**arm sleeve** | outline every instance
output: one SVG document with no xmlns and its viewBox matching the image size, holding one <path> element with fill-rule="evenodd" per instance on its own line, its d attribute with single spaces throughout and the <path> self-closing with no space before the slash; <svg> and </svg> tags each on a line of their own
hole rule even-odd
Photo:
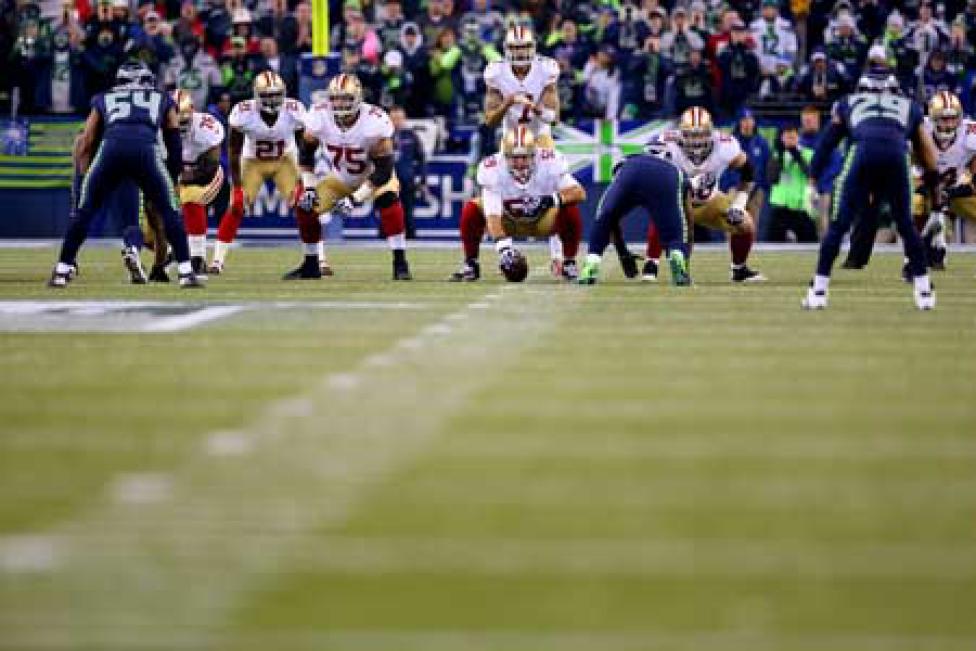
<svg viewBox="0 0 976 651">
<path fill-rule="evenodd" d="M 374 171 L 369 175 L 369 180 L 374 188 L 378 188 L 388 182 L 392 175 L 393 169 L 393 155 L 387 155 L 373 159 Z"/>
<path fill-rule="evenodd" d="M 169 128 L 164 128 L 163 133 L 164 142 L 167 152 L 167 168 L 174 182 L 178 179 L 183 164 L 182 157 L 182 144 L 179 129 Z"/>
</svg>

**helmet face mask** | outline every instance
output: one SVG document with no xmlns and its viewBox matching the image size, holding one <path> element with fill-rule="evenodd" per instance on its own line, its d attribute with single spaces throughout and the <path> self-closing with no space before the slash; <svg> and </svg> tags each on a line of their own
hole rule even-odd
<svg viewBox="0 0 976 651">
<path fill-rule="evenodd" d="M 353 123 L 358 115 L 362 101 L 362 87 L 357 76 L 343 73 L 335 77 L 330 81 L 327 91 L 329 105 L 336 122 L 341 125 L 349 125 Z"/>
<path fill-rule="evenodd" d="M 509 172 L 516 181 L 522 184 L 526 183 L 531 179 L 534 172 L 536 147 L 535 138 L 531 132 L 522 125 L 506 133 L 502 143 L 502 150 Z"/>
<path fill-rule="evenodd" d="M 711 153 L 713 148 L 713 128 L 711 116 L 706 110 L 698 107 L 692 107 L 684 112 L 680 118 L 679 129 L 681 135 L 680 146 L 685 155 L 696 165 L 705 161 Z"/>
<path fill-rule="evenodd" d="M 151 88 L 155 86 L 155 76 L 149 68 L 141 61 L 130 61 L 121 65 L 118 69 L 116 75 L 116 86 L 135 88 Z"/>
<path fill-rule="evenodd" d="M 194 108 L 190 94 L 184 90 L 178 89 L 173 92 L 172 97 L 177 109 L 178 119 L 180 132 L 185 135 L 191 131 Z"/>
<path fill-rule="evenodd" d="M 534 37 L 530 29 L 525 27 L 516 25 L 507 32 L 504 43 L 504 50 L 507 61 L 514 67 L 527 67 L 531 65 L 536 53 L 536 46 Z"/>
<path fill-rule="evenodd" d="M 284 102 L 285 96 L 285 86 L 283 81 L 279 75 L 273 72 L 262 72 L 256 78 L 254 84 L 254 95 L 261 112 L 271 115 L 276 115 L 280 110 Z"/>
<path fill-rule="evenodd" d="M 956 139 L 962 119 L 962 109 L 960 101 L 954 94 L 947 91 L 943 91 L 935 94 L 929 102 L 929 116 L 933 124 L 933 137 L 937 144 L 943 149 L 949 146 Z"/>
</svg>

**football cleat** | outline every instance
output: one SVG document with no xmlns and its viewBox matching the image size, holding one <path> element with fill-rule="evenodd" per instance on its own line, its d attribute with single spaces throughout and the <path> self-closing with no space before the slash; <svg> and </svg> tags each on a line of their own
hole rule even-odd
<svg viewBox="0 0 976 651">
<path fill-rule="evenodd" d="M 913 276 L 911 272 L 909 262 L 905 261 L 902 267 L 901 273 L 901 277 L 904 283 L 913 283 Z"/>
<path fill-rule="evenodd" d="M 562 277 L 569 282 L 577 282 L 579 275 L 579 270 L 576 261 L 572 259 L 567 259 L 563 261 L 562 268 Z"/>
<path fill-rule="evenodd" d="M 644 264 L 641 275 L 641 280 L 647 282 L 657 282 L 658 278 L 659 266 L 657 261 L 652 259 L 647 259 Z"/>
<path fill-rule="evenodd" d="M 283 275 L 282 280 L 288 281 L 312 279 L 319 279 L 322 277 L 321 266 L 316 256 L 306 256 L 303 261 L 299 266 Z"/>
<path fill-rule="evenodd" d="M 688 267 L 687 259 L 682 251 L 676 249 L 669 252 L 668 259 L 671 277 L 672 285 L 679 286 L 690 286 L 692 282 Z"/>
<path fill-rule="evenodd" d="M 945 261 L 947 253 L 947 249 L 943 247 L 933 246 L 928 249 L 929 268 L 935 270 L 944 271 L 946 268 Z"/>
<path fill-rule="evenodd" d="M 807 293 L 801 303 L 802 308 L 806 310 L 821 310 L 827 308 L 827 293 L 825 290 L 819 291 L 815 291 L 812 285 L 808 288 Z"/>
<path fill-rule="evenodd" d="M 180 274 L 179 279 L 179 285 L 181 289 L 204 288 L 205 286 L 205 281 L 192 272 L 188 274 Z"/>
<path fill-rule="evenodd" d="M 562 259 L 554 258 L 550 260 L 550 272 L 553 277 L 558 279 L 563 277 L 563 268 L 564 262 Z"/>
<path fill-rule="evenodd" d="M 472 258 L 464 260 L 458 270 L 452 273 L 449 279 L 452 282 L 470 282 L 477 281 L 480 277 L 480 265 L 478 260 Z"/>
<path fill-rule="evenodd" d="M 629 279 L 633 279 L 639 275 L 638 262 L 641 258 L 640 256 L 634 254 L 629 251 L 618 251 L 618 257 L 624 276 Z"/>
<path fill-rule="evenodd" d="M 71 280 L 70 272 L 68 273 L 60 274 L 55 269 L 47 283 L 47 286 L 53 288 L 66 288 Z"/>
<path fill-rule="evenodd" d="M 404 259 L 394 259 L 393 266 L 392 277 L 394 281 L 408 281 L 412 280 L 412 276 L 410 272 L 408 262 Z"/>
<path fill-rule="evenodd" d="M 221 261 L 213 260 L 208 268 L 208 275 L 219 275 L 223 272 L 224 268 L 224 263 Z"/>
<path fill-rule="evenodd" d="M 80 269 L 77 263 L 70 263 L 69 266 L 69 270 L 67 275 L 69 282 L 73 280 L 80 275 Z"/>
<path fill-rule="evenodd" d="M 207 266 L 205 258 L 199 256 L 191 257 L 191 262 L 193 273 L 198 276 L 202 277 L 206 277 L 207 270 Z"/>
<path fill-rule="evenodd" d="M 763 282 L 767 280 L 765 276 L 743 264 L 738 267 L 732 267 L 731 274 L 731 281 L 735 283 L 752 283 Z"/>
<path fill-rule="evenodd" d="M 326 260 L 322 259 L 320 262 L 320 269 L 322 277 L 329 277 L 334 276 L 334 270 Z"/>
<path fill-rule="evenodd" d="M 914 292 L 914 301 L 916 306 L 919 310 L 926 311 L 934 309 L 936 303 L 935 294 L 933 290 L 925 291 L 919 291 L 917 288 Z"/>
<path fill-rule="evenodd" d="M 166 271 L 166 265 L 153 265 L 150 272 L 148 279 L 150 282 L 163 283 L 169 283 L 170 279 Z"/>
<path fill-rule="evenodd" d="M 587 260 L 584 264 L 578 278 L 578 283 L 581 285 L 592 285 L 598 282 L 600 271 L 600 262 Z"/>
<path fill-rule="evenodd" d="M 129 274 L 131 284 L 147 284 L 147 278 L 138 250 L 134 247 L 127 247 L 122 250 L 122 256 L 124 265 Z"/>
<path fill-rule="evenodd" d="M 843 269 L 854 270 L 862 270 L 865 265 L 848 257 L 841 266 Z"/>
</svg>

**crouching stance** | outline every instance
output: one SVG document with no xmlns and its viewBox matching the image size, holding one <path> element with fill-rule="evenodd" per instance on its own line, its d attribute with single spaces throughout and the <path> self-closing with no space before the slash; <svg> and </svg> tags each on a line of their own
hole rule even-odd
<svg viewBox="0 0 976 651">
<path fill-rule="evenodd" d="M 585 200 L 585 190 L 569 171 L 564 157 L 552 148 L 537 146 L 533 133 L 524 126 L 517 126 L 504 135 L 501 152 L 485 158 L 479 166 L 476 179 L 482 190 L 481 197 L 470 201 L 463 208 L 461 218 L 461 234 L 465 258 L 460 269 L 451 276 L 452 281 L 472 281 L 480 278 L 479 250 L 486 226 L 500 256 L 500 267 L 508 278 L 507 268 L 519 256 L 513 246 L 512 237 L 543 237 L 558 234 L 562 242 L 564 257 L 562 273 L 567 280 L 575 280 L 578 276 L 576 258 L 582 233 L 582 221 L 578 204 Z"/>
<path fill-rule="evenodd" d="M 362 101 L 362 86 L 356 75 L 340 74 L 331 80 L 327 90 L 328 101 L 311 109 L 306 116 L 300 154 L 303 190 L 296 207 L 296 215 L 305 251 L 305 259 L 299 267 L 289 274 L 290 278 L 321 278 L 318 253 L 322 235 L 319 215 L 335 210 L 348 211 L 355 205 L 371 199 L 379 213 L 382 230 L 393 253 L 393 280 L 411 280 L 405 252 L 405 218 L 399 196 L 400 184 L 394 172 L 393 125 L 387 113 L 381 108 Z M 330 168 L 323 178 L 314 173 L 316 151 L 320 146 L 324 148 Z"/>
<path fill-rule="evenodd" d="M 580 284 L 595 284 L 599 277 L 602 255 L 615 232 L 619 235 L 621 219 L 636 207 L 642 207 L 648 212 L 666 250 L 673 285 L 691 285 L 688 264 L 690 249 L 690 223 L 686 207 L 689 186 L 682 171 L 668 160 L 649 153 L 627 158 L 619 167 L 612 182 L 601 199 L 590 237 L 587 258 L 579 279 Z"/>
</svg>

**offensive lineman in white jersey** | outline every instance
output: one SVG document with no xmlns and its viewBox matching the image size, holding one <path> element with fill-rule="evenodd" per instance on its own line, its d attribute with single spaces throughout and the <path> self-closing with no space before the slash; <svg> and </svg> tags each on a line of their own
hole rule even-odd
<svg viewBox="0 0 976 651">
<path fill-rule="evenodd" d="M 763 275 L 749 268 L 746 263 L 755 238 L 754 220 L 746 208 L 753 188 L 754 169 L 735 138 L 714 129 L 710 113 L 699 107 L 692 107 L 681 114 L 678 129 L 664 131 L 652 145 L 679 167 L 689 179 L 691 214 L 693 223 L 728 233 L 732 258 L 731 277 L 732 282 L 758 282 L 766 280 Z M 652 221 L 648 233 L 648 258 L 644 271 L 645 280 L 656 280 L 658 261 L 662 246 Z M 728 193 L 721 192 L 718 188 L 719 179 L 727 169 L 739 170 L 740 184 Z"/>
<path fill-rule="evenodd" d="M 929 100 L 928 115 L 923 124 L 923 129 L 929 133 L 936 145 L 938 170 L 945 194 L 944 206 L 928 206 L 924 195 L 916 193 L 913 197 L 913 212 L 917 226 L 928 246 L 929 263 L 932 268 L 943 269 L 946 251 L 945 222 L 945 210 L 957 217 L 976 222 L 976 194 L 973 183 L 973 175 L 976 170 L 976 122 L 964 118 L 961 103 L 957 96 L 948 91 L 939 91 Z"/>
<path fill-rule="evenodd" d="M 519 236 L 544 236 L 558 234 L 567 254 L 566 267 L 574 280 L 577 276 L 575 259 L 582 234 L 578 204 L 585 200 L 585 190 L 570 172 L 563 156 L 552 148 L 537 145 L 535 137 L 527 127 L 523 125 L 506 132 L 502 142 L 502 151 L 486 158 L 478 165 L 477 182 L 482 189 L 481 198 L 472 200 L 487 217 L 487 229 L 499 254 L 499 267 L 508 279 L 516 258 L 521 257 L 514 247 L 512 238 Z M 467 237 L 464 241 L 466 264 L 451 280 L 474 281 L 480 277 L 478 251 L 483 233 L 479 232 L 476 237 Z"/>
<path fill-rule="evenodd" d="M 305 128 L 300 150 L 303 192 L 297 206 L 296 214 L 305 248 L 305 260 L 291 275 L 296 278 L 321 278 L 318 253 L 321 240 L 321 226 L 318 215 L 334 209 L 347 212 L 356 205 L 371 199 L 380 216 L 381 227 L 393 253 L 393 280 L 410 280 L 411 276 L 406 258 L 405 218 L 399 196 L 400 186 L 394 170 L 393 124 L 384 109 L 362 101 L 362 85 L 355 75 L 342 73 L 331 79 L 327 91 L 328 102 L 312 108 L 305 117 Z M 330 169 L 324 177 L 315 174 L 315 153 L 320 146 L 326 151 Z"/>
<path fill-rule="evenodd" d="M 272 179 L 281 197 L 290 204 L 293 202 L 299 176 L 296 140 L 301 137 L 305 110 L 301 102 L 285 97 L 286 88 L 283 79 L 276 73 L 268 71 L 259 73 L 254 82 L 254 99 L 242 101 L 233 108 L 229 117 L 229 157 L 232 185 L 231 204 L 220 223 L 210 273 L 217 274 L 222 273 L 226 256 L 243 218 L 245 208 L 252 205 L 261 187 L 266 180 Z"/>
</svg>

